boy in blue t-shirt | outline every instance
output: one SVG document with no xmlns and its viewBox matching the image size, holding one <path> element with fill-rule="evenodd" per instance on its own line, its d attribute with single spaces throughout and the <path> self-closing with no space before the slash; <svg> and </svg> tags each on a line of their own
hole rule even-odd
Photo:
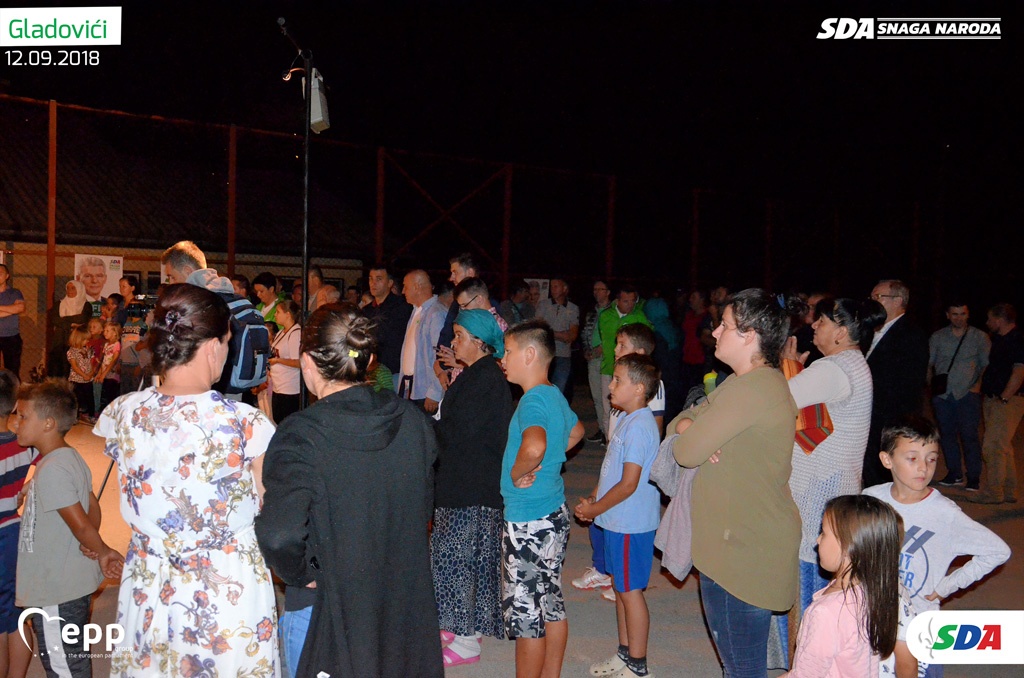
<svg viewBox="0 0 1024 678">
<path fill-rule="evenodd" d="M 660 436 L 653 412 L 646 406 L 656 393 L 660 380 L 660 372 L 653 360 L 647 355 L 631 354 L 617 359 L 609 389 L 612 406 L 625 412 L 609 444 L 601 470 L 598 487 L 594 495 L 581 499 L 573 512 L 580 521 L 593 521 L 603 529 L 604 562 L 613 581 L 619 634 L 619 648 L 616 655 L 591 667 L 591 675 L 648 676 L 646 657 L 650 616 L 643 593 L 648 584 L 653 561 L 654 539 L 660 519 L 660 498 L 658 490 L 649 483 L 650 470 L 658 453 Z"/>
<path fill-rule="evenodd" d="M 555 353 L 554 333 L 543 320 L 518 324 L 505 334 L 505 353 L 502 362 L 508 381 L 522 387 L 524 392 L 510 423 L 508 438 L 503 458 L 500 488 L 504 503 L 505 522 L 502 547 L 502 611 L 508 636 L 516 640 L 517 676 L 560 675 L 568 634 L 568 627 L 561 587 L 561 573 L 570 526 L 570 518 L 560 472 L 566 453 L 582 439 L 585 430 L 559 390 L 548 381 L 548 370 Z"/>
</svg>

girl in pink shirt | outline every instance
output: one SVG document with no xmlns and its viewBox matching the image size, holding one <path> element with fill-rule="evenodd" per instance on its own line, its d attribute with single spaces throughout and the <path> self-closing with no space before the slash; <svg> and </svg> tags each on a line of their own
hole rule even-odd
<svg viewBox="0 0 1024 678">
<path fill-rule="evenodd" d="M 897 631 L 899 596 L 898 565 L 903 533 L 902 521 L 897 513 L 885 503 L 865 495 L 848 495 L 834 498 L 826 506 L 817 543 L 820 566 L 836 575 L 828 586 L 814 594 L 813 601 L 804 613 L 797 638 L 797 648 L 789 678 L 859 678 L 879 676 L 879 659 L 887 657 L 894 651 Z"/>
</svg>

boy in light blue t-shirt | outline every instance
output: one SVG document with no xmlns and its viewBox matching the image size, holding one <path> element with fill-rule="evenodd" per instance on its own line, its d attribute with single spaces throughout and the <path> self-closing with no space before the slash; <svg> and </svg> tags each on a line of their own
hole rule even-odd
<svg viewBox="0 0 1024 678">
<path fill-rule="evenodd" d="M 592 566 L 586 569 L 581 576 L 572 580 L 572 585 L 580 590 L 598 589 L 602 590 L 602 597 L 613 602 L 616 598 L 611 588 L 612 584 L 604 558 L 604 530 L 596 521 L 589 526 L 589 533 L 592 549 Z M 652 329 L 642 324 L 635 323 L 621 326 L 617 331 L 614 355 L 616 360 L 630 354 L 652 355 L 656 346 L 656 338 Z M 659 380 L 656 395 L 648 401 L 645 407 L 651 411 L 657 426 L 659 436 L 663 433 L 665 404 L 665 391 L 663 382 Z M 610 442 L 615 436 L 616 428 L 628 414 L 614 405 L 610 409 L 607 430 L 607 438 Z"/>
<path fill-rule="evenodd" d="M 625 412 L 608 446 L 597 489 L 590 497 L 582 498 L 575 509 L 575 516 L 582 521 L 593 521 L 603 528 L 604 561 L 613 583 L 619 632 L 619 649 L 616 655 L 591 667 L 591 675 L 648 676 L 646 659 L 649 623 L 649 614 L 643 593 L 648 584 L 653 561 L 654 538 L 660 519 L 660 498 L 658 490 L 648 482 L 651 468 L 658 453 L 660 436 L 654 415 L 647 405 L 657 392 L 661 374 L 652 359 L 646 355 L 630 354 L 617 359 L 610 388 L 611 405 Z"/>
<path fill-rule="evenodd" d="M 583 427 L 559 390 L 547 381 L 548 370 L 555 351 L 553 331 L 543 320 L 535 320 L 515 326 L 505 334 L 505 353 L 502 362 L 508 381 L 523 387 L 524 393 L 512 418 L 503 459 L 500 488 L 503 497 L 505 522 L 502 547 L 502 611 L 508 636 L 516 640 L 517 675 L 560 675 L 568 631 L 561 586 L 561 573 L 570 526 L 570 519 L 560 472 L 566 453 L 583 438 Z"/>
</svg>

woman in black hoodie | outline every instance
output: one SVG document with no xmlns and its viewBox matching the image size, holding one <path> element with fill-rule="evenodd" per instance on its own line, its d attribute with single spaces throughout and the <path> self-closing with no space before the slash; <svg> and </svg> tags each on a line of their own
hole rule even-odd
<svg viewBox="0 0 1024 678">
<path fill-rule="evenodd" d="M 255 528 L 263 554 L 278 576 L 296 590 L 312 591 L 314 597 L 307 635 L 284 619 L 286 658 L 296 676 L 317 676 L 321 671 L 335 678 L 444 676 L 432 579 L 427 527 L 433 510 L 433 468 L 438 446 L 428 417 L 392 392 L 375 392 L 365 377 L 377 347 L 372 325 L 352 304 L 325 305 L 313 313 L 303 329 L 300 363 L 305 383 L 319 398 L 314 405 L 289 417 L 277 430 L 265 456 L 264 479 L 267 494 Z M 286 615 L 302 610 L 286 604 Z"/>
</svg>

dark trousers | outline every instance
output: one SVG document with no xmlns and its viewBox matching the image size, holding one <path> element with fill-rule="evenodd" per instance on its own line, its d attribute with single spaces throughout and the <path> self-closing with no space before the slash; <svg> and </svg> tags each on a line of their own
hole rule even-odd
<svg viewBox="0 0 1024 678">
<path fill-rule="evenodd" d="M 300 394 L 282 394 L 274 392 L 272 395 L 272 410 L 275 423 L 279 425 L 289 415 L 299 411 L 300 405 Z"/>
<path fill-rule="evenodd" d="M 891 472 L 882 465 L 879 455 L 881 447 L 881 429 L 892 424 L 888 422 L 883 422 L 873 415 L 869 431 L 868 441 L 866 447 L 862 475 L 862 487 L 866 488 L 893 481 Z"/>
<path fill-rule="evenodd" d="M 73 382 L 73 389 L 78 401 L 80 415 L 94 416 L 96 413 L 92 382 L 83 383 Z"/>
<path fill-rule="evenodd" d="M 969 483 L 979 483 L 982 470 L 982 449 L 979 432 L 982 415 L 981 394 L 968 392 L 963 398 L 957 400 L 950 396 L 933 398 L 933 405 L 938 425 L 942 449 L 947 469 L 950 474 L 959 478 L 964 477 L 961 455 L 966 466 L 966 477 Z"/>
<path fill-rule="evenodd" d="M 3 360 L 3 367 L 11 371 L 20 378 L 20 372 L 22 351 L 23 343 L 20 334 L 6 337 L 0 337 L 0 354 Z"/>
<path fill-rule="evenodd" d="M 100 407 L 100 413 L 112 401 L 120 396 L 120 380 L 107 378 L 102 383 Z"/>
<path fill-rule="evenodd" d="M 91 594 L 58 605 L 43 607 L 44 615 L 29 616 L 36 636 L 39 656 L 48 677 L 53 678 L 75 677 L 91 678 L 92 672 L 90 653 L 85 652 L 83 628 L 89 621 Z M 74 644 L 63 643 L 62 630 L 66 624 L 75 624 L 79 630 Z M 102 652 L 103 646 L 102 642 L 98 647 Z M 96 647 L 90 647 L 90 651 L 96 651 Z"/>
<path fill-rule="evenodd" d="M 566 397 L 567 401 L 571 401 L 571 391 L 567 390 L 571 378 L 572 366 L 570 357 L 555 357 L 552 361 L 550 369 L 550 375 L 551 383 Z"/>
</svg>

